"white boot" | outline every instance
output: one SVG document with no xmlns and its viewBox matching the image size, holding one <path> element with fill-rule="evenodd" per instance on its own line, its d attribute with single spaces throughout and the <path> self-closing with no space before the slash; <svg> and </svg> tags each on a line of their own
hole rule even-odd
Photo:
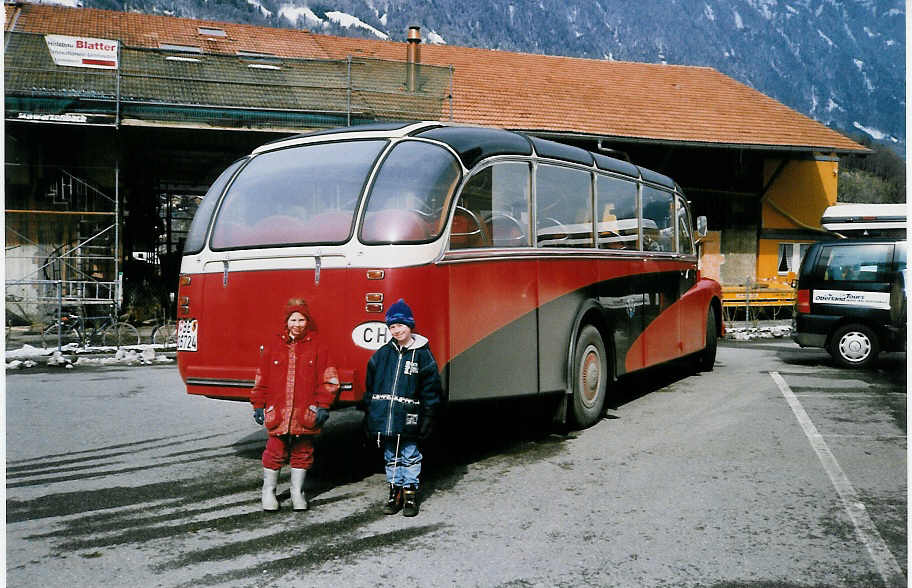
<svg viewBox="0 0 912 588">
<path fill-rule="evenodd" d="M 275 493 L 279 474 L 279 470 L 274 470 L 263 467 L 262 507 L 264 511 L 279 511 L 279 504 Z"/>
<path fill-rule="evenodd" d="M 294 511 L 303 511 L 308 509 L 308 503 L 306 497 L 303 492 L 303 484 L 307 473 L 307 469 L 295 468 L 291 468 L 291 497 Z"/>
</svg>

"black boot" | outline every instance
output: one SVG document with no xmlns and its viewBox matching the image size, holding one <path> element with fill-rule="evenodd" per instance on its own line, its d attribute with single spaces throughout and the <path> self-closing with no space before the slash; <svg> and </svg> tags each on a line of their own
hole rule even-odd
<svg viewBox="0 0 912 588">
<path fill-rule="evenodd" d="M 418 485 L 411 485 L 403 488 L 403 515 L 407 517 L 413 517 L 417 515 L 419 511 L 418 500 Z"/>
<path fill-rule="evenodd" d="M 390 484 L 389 487 L 390 492 L 389 497 L 383 508 L 384 514 L 396 514 L 403 506 L 403 487 Z"/>
</svg>

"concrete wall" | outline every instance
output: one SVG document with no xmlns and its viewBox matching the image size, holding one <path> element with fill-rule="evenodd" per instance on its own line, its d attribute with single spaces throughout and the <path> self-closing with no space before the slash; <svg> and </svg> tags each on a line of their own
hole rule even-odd
<svg viewBox="0 0 912 588">
<path fill-rule="evenodd" d="M 730 229 L 722 229 L 721 244 L 721 250 L 724 254 L 724 261 L 721 266 L 721 284 L 726 285 L 740 285 L 745 283 L 748 278 L 756 280 L 757 249 L 758 240 L 756 228 L 740 229 Z"/>
</svg>

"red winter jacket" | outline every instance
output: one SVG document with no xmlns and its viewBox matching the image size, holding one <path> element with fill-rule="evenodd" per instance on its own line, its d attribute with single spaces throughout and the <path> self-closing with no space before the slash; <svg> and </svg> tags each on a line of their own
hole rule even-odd
<svg viewBox="0 0 912 588">
<path fill-rule="evenodd" d="M 315 413 L 308 408 L 312 405 L 321 408 L 329 408 L 339 390 L 337 369 L 329 359 L 328 348 L 316 341 L 316 333 L 308 333 L 300 340 L 288 344 L 284 339 L 277 340 L 274 344 L 261 347 L 260 359 L 250 400 L 254 408 L 264 408 L 265 425 L 270 435 L 315 435 L 321 431 L 314 426 Z"/>
</svg>

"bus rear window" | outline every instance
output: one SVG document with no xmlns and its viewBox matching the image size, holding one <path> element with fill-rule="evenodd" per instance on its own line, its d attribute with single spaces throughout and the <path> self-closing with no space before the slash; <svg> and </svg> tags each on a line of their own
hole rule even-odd
<svg viewBox="0 0 912 588">
<path fill-rule="evenodd" d="M 444 148 L 420 141 L 404 141 L 395 146 L 380 167 L 368 200 L 360 237 L 363 243 L 371 244 L 413 243 L 426 242 L 438 237 L 445 227 L 450 199 L 460 178 L 460 167 L 454 156 Z"/>
<path fill-rule="evenodd" d="M 196 211 L 193 218 L 184 246 L 184 255 L 198 253 L 204 248 L 206 235 L 208 229 L 219 198 L 227 183 L 245 159 L 241 159 L 235 162 L 225 170 L 224 170 L 210 187 Z"/>
<path fill-rule="evenodd" d="M 310 244 L 343 243 L 350 238 L 354 211 L 370 171 L 386 142 L 373 140 L 305 145 L 261 154 L 250 161 L 238 175 L 228 191 L 217 217 L 211 244 L 213 249 L 225 249 Z"/>
</svg>

